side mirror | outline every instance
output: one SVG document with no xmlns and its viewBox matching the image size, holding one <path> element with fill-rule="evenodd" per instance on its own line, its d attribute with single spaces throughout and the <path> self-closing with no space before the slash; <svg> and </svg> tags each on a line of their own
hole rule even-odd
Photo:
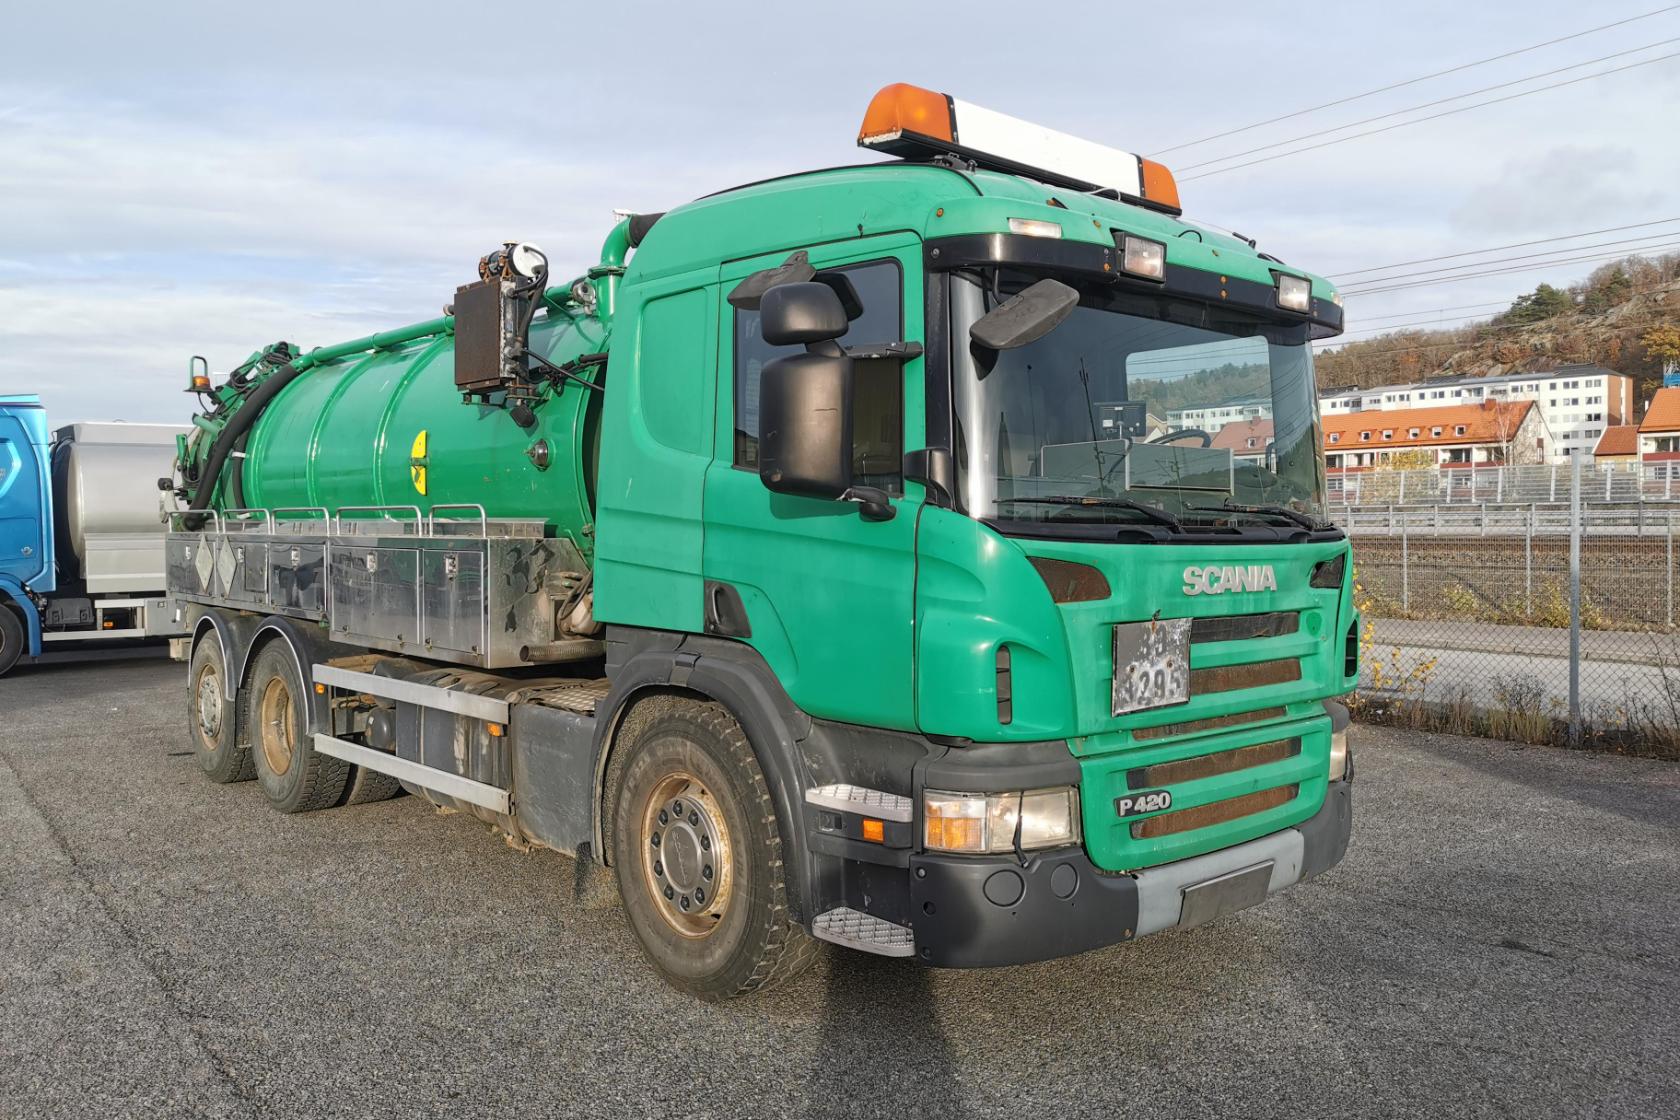
<svg viewBox="0 0 1680 1120">
<path fill-rule="evenodd" d="M 761 333 L 765 342 L 774 346 L 831 342 L 847 332 L 849 321 L 842 299 L 833 286 L 821 282 L 808 281 L 780 284 L 765 291 L 760 302 Z"/>
<path fill-rule="evenodd" d="M 852 487 L 853 361 L 832 343 L 848 329 L 843 303 L 832 287 L 814 281 L 779 284 L 763 293 L 760 308 L 762 337 L 773 346 L 805 344 L 811 349 L 773 360 L 761 370 L 759 398 L 759 474 L 764 485 L 772 491 L 835 500 Z"/>
<path fill-rule="evenodd" d="M 969 337 L 976 344 L 994 351 L 1013 349 L 1027 345 L 1044 336 L 1066 319 L 1078 304 L 1079 294 L 1074 288 L 1047 277 L 1038 281 L 997 306 L 972 324 Z"/>
<path fill-rule="evenodd" d="M 853 430 L 853 361 L 847 356 L 807 352 L 776 359 L 762 368 L 759 398 L 759 474 L 764 485 L 772 491 L 835 500 L 851 489 Z"/>
</svg>

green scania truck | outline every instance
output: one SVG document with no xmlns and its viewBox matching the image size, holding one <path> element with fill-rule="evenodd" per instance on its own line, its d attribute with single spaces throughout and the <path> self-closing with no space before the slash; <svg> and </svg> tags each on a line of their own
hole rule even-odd
<svg viewBox="0 0 1680 1120">
<path fill-rule="evenodd" d="M 536 844 L 611 868 L 629 921 L 655 967 L 702 998 L 727 998 L 794 976 L 822 942 L 949 967 L 1006 965 L 1067 955 L 1221 917 L 1336 864 L 1350 839 L 1352 763 L 1341 696 L 1356 684 L 1358 647 L 1347 538 L 1328 522 L 1310 341 L 1341 331 L 1341 302 L 1327 281 L 1181 217 L 1175 181 L 1161 165 L 909 85 L 892 85 L 869 104 L 858 142 L 890 159 L 786 175 L 619 221 L 584 275 L 554 284 L 540 249 L 511 242 L 486 255 L 441 318 L 327 348 L 264 347 L 220 381 L 194 367 L 201 408 L 169 479 L 168 587 L 193 613 L 187 720 L 202 769 L 217 782 L 254 778 L 277 809 L 295 813 L 414 793 Z"/>
</svg>

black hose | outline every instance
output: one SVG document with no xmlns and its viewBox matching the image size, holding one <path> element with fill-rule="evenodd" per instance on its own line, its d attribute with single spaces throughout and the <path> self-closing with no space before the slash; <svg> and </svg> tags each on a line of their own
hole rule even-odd
<svg viewBox="0 0 1680 1120">
<path fill-rule="evenodd" d="M 274 397 L 302 372 L 295 363 L 290 362 L 278 369 L 260 384 L 234 413 L 216 436 L 200 473 L 199 483 L 189 507 L 190 513 L 182 518 L 182 527 L 188 531 L 200 530 L 207 517 L 191 515 L 207 508 L 213 496 L 220 473 L 227 459 Z M 242 496 L 235 495 L 236 500 L 242 502 Z"/>
</svg>

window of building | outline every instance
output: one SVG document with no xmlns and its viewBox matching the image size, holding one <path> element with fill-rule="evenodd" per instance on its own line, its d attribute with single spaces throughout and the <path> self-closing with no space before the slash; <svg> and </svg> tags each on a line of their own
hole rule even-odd
<svg viewBox="0 0 1680 1120">
<path fill-rule="evenodd" d="M 1333 444 L 1335 443 L 1339 443 L 1340 437 L 1340 433 L 1336 432 L 1331 432 L 1328 437 L 1328 442 Z"/>
<path fill-rule="evenodd" d="M 859 360 L 854 367 L 854 471 L 860 485 L 876 486 L 897 493 L 902 491 L 903 423 L 902 364 L 891 360 Z M 758 311 L 735 311 L 735 466 L 758 469 L 759 380 L 762 369 L 772 359 L 803 351 L 799 346 L 774 347 L 763 341 Z M 900 269 L 896 261 L 877 261 L 833 270 L 850 280 L 864 310 L 839 341 L 843 344 L 857 345 L 897 340 L 903 337 L 903 299 Z"/>
<path fill-rule="evenodd" d="M 1415 427 L 1410 429 L 1408 438 L 1415 439 L 1419 438 L 1420 434 L 1420 429 Z"/>
<path fill-rule="evenodd" d="M 1432 427 L 1431 432 L 1432 437 L 1440 437 L 1443 431 L 1442 427 L 1437 425 Z"/>
<path fill-rule="evenodd" d="M 1370 440 L 1371 433 L 1368 431 L 1362 431 L 1358 434 L 1360 435 L 1360 441 L 1365 442 Z"/>
<path fill-rule="evenodd" d="M 1466 425 L 1455 425 L 1455 435 L 1462 436 L 1466 434 Z"/>
<path fill-rule="evenodd" d="M 1382 440 L 1391 440 L 1393 437 L 1393 430 L 1382 430 Z"/>
</svg>

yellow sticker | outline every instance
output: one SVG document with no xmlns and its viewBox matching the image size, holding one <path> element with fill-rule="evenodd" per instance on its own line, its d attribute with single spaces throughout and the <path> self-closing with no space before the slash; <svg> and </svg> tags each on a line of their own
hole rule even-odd
<svg viewBox="0 0 1680 1120">
<path fill-rule="evenodd" d="M 417 434 L 412 444 L 410 461 L 411 481 L 417 493 L 423 496 L 427 494 L 428 430 L 422 429 Z"/>
</svg>

